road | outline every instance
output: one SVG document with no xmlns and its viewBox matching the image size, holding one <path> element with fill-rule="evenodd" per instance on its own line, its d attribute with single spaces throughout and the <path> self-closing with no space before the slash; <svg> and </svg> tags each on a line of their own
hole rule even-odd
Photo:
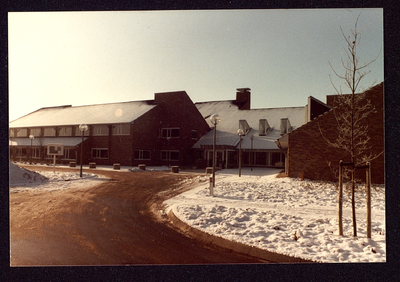
<svg viewBox="0 0 400 282">
<path fill-rule="evenodd" d="M 64 189 L 52 191 L 36 191 L 10 193 L 10 224 L 11 266 L 78 265 L 128 265 L 181 264 L 266 263 L 260 259 L 231 251 L 189 237 L 170 224 L 166 217 L 160 213 L 163 201 L 191 188 L 177 184 L 186 178 L 195 177 L 195 174 L 190 174 L 163 172 L 136 172 L 132 173 L 102 170 L 86 170 L 84 171 L 106 175 L 111 179 L 94 187 L 81 189 Z M 53 169 L 39 166 L 31 170 Z"/>
</svg>

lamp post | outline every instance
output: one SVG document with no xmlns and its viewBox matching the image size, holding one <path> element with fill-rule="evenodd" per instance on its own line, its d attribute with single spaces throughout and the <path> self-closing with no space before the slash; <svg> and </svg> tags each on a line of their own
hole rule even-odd
<svg viewBox="0 0 400 282">
<path fill-rule="evenodd" d="M 244 134 L 244 133 L 243 129 L 239 129 L 237 130 L 237 134 L 238 134 L 240 139 L 239 146 L 239 177 L 241 177 L 241 145 L 242 137 Z"/>
<path fill-rule="evenodd" d="M 216 154 L 215 150 L 216 144 L 216 131 L 217 125 L 220 120 L 220 116 L 217 114 L 213 114 L 210 118 L 211 123 L 214 125 L 213 142 L 213 174 L 212 179 L 213 181 L 212 188 L 215 187 L 215 168 Z M 213 195 L 213 189 L 210 189 L 210 194 Z"/>
<path fill-rule="evenodd" d="M 82 173 L 83 157 L 83 148 L 84 136 L 84 132 L 88 130 L 88 126 L 85 124 L 80 124 L 79 127 L 79 129 L 82 133 L 82 139 L 81 148 L 80 165 L 80 177 L 82 177 Z"/>
<path fill-rule="evenodd" d="M 250 136 L 251 144 L 251 149 L 250 158 L 251 168 L 251 172 L 253 169 L 253 143 L 254 135 L 252 135 Z"/>
<path fill-rule="evenodd" d="M 34 135 L 30 134 L 32 135 L 29 135 L 30 140 L 31 140 L 30 155 L 30 160 L 32 163 L 32 144 L 34 137 Z"/>
</svg>

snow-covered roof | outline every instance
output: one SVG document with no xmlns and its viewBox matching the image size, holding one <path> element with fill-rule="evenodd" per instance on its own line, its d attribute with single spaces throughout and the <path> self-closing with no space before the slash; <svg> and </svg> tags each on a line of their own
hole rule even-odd
<svg viewBox="0 0 400 282">
<path fill-rule="evenodd" d="M 293 107 L 271 108 L 245 110 L 241 110 L 231 101 L 217 101 L 215 102 L 210 102 L 196 103 L 196 106 L 211 128 L 213 126 L 209 118 L 213 114 L 218 114 L 221 119 L 217 126 L 217 130 L 216 145 L 238 146 L 239 142 L 239 138 L 237 131 L 239 128 L 239 120 L 246 120 L 251 129 L 246 135 L 242 137 L 242 149 L 251 149 L 251 143 L 250 136 L 254 135 L 253 144 L 253 149 L 278 149 L 275 141 L 281 136 L 280 131 L 281 118 L 288 118 L 292 129 L 299 127 L 305 123 L 305 107 Z M 213 131 L 211 130 L 196 143 L 192 148 L 201 148 L 202 145 L 213 145 Z M 266 119 L 269 125 L 272 129 L 264 136 L 259 136 L 259 125 L 260 119 Z"/>
<path fill-rule="evenodd" d="M 82 137 L 61 137 L 39 138 L 39 137 L 32 140 L 32 146 L 47 146 L 48 144 L 57 143 L 63 144 L 66 147 L 73 147 L 81 143 L 82 141 Z M 9 143 L 10 146 L 29 146 L 31 145 L 31 141 L 29 138 L 17 137 L 15 138 L 10 138 Z M 88 139 L 84 136 L 84 140 Z"/>
<path fill-rule="evenodd" d="M 134 101 L 130 102 L 126 102 L 80 106 L 66 106 L 43 108 L 10 122 L 9 127 L 13 128 L 24 127 L 57 126 L 87 124 L 107 124 L 128 123 L 133 121 L 156 106 L 146 101 Z"/>
</svg>

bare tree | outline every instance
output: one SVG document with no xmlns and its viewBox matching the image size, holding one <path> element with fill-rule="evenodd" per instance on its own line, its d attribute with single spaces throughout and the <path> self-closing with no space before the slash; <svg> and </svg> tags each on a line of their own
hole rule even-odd
<svg viewBox="0 0 400 282">
<path fill-rule="evenodd" d="M 360 43 L 360 38 L 361 30 L 357 27 L 361 12 L 356 19 L 354 30 L 351 30 L 351 35 L 346 36 L 341 27 L 340 28 L 346 43 L 345 50 L 347 57 L 344 61 L 342 58 L 342 66 L 344 69 L 343 73 L 337 72 L 329 62 L 332 69 L 336 76 L 343 81 L 350 94 L 344 95 L 341 88 L 336 87 L 330 75 L 331 82 L 337 94 L 334 101 L 334 112 L 337 123 L 338 136 L 333 143 L 324 137 L 330 146 L 344 150 L 351 160 L 345 168 L 344 175 L 351 182 L 351 200 L 353 228 L 353 236 L 357 236 L 357 232 L 355 206 L 355 172 L 358 166 L 370 162 L 381 154 L 374 155 L 370 152 L 371 146 L 368 144 L 370 139 L 368 135 L 368 125 L 362 122 L 369 115 L 376 112 L 375 108 L 365 96 L 365 93 L 357 94 L 360 82 L 372 70 L 368 68 L 377 59 L 379 55 L 374 59 L 366 63 L 361 63 L 360 59 L 357 55 L 357 49 Z M 341 200 L 339 197 L 339 226 L 341 225 Z M 341 232 L 339 227 L 339 233 Z"/>
</svg>

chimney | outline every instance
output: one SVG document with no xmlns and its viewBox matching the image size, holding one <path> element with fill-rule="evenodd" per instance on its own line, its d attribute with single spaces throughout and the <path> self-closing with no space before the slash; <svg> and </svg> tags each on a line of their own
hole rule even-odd
<svg viewBox="0 0 400 282">
<path fill-rule="evenodd" d="M 250 94 L 251 96 L 250 90 L 252 89 L 248 88 L 238 88 L 236 94 L 236 99 L 235 104 L 238 105 L 240 111 L 241 110 L 250 110 Z"/>
</svg>

